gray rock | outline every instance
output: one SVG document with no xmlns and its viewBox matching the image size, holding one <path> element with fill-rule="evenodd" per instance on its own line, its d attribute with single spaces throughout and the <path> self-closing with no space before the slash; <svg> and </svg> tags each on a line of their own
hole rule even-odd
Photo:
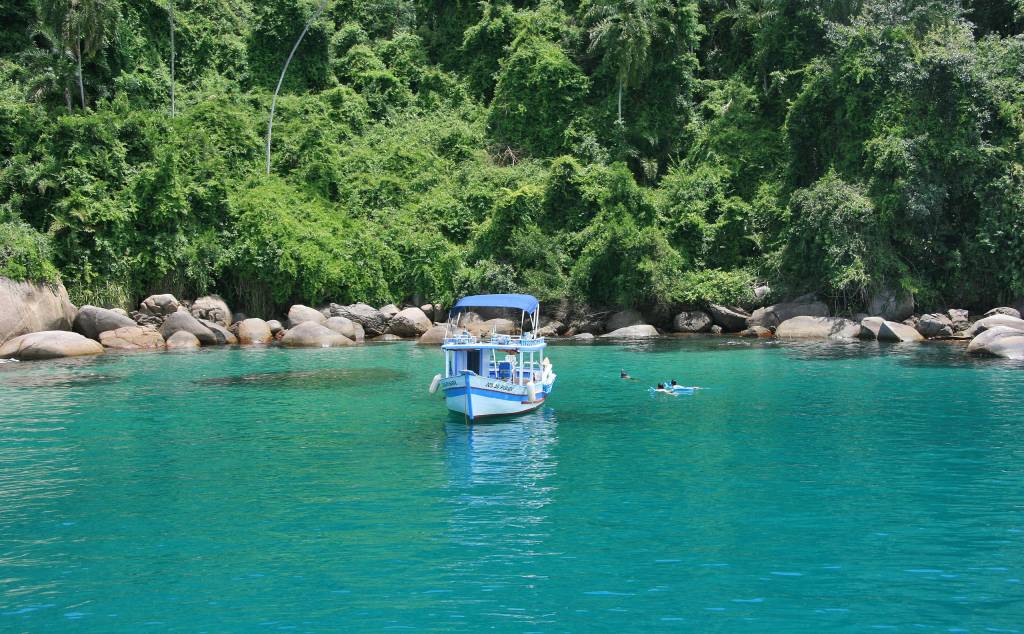
<svg viewBox="0 0 1024 634">
<path fill-rule="evenodd" d="M 711 316 L 707 312 L 696 310 L 691 311 L 682 311 L 675 316 L 672 321 L 672 329 L 675 332 L 688 333 L 695 333 L 706 332 L 710 330 L 713 324 Z"/>
<path fill-rule="evenodd" d="M 480 324 L 479 331 L 480 334 L 513 334 L 519 329 L 519 322 L 503 318 L 495 318 L 484 321 Z"/>
<path fill-rule="evenodd" d="M 250 318 L 239 321 L 237 325 L 237 335 L 239 343 L 246 345 L 255 344 L 267 344 L 273 342 L 273 333 L 268 323 L 259 318 Z"/>
<path fill-rule="evenodd" d="M 324 326 L 354 341 L 356 338 L 356 324 L 350 320 L 344 317 L 337 316 L 327 319 Z"/>
<path fill-rule="evenodd" d="M 589 332 L 585 332 L 573 336 L 572 339 L 575 341 L 580 341 L 587 342 L 595 340 L 595 335 Z"/>
<path fill-rule="evenodd" d="M 574 334 L 590 333 L 589 334 L 599 335 L 606 332 L 605 320 L 607 319 L 609 313 L 605 312 L 597 312 L 581 315 L 576 317 L 570 322 L 568 331 Z"/>
<path fill-rule="evenodd" d="M 14 358 L 22 361 L 52 359 L 66 357 L 100 354 L 104 352 L 103 345 L 78 333 L 60 330 L 61 331 L 43 331 L 24 334 L 16 337 L 0 346 L 0 358 Z"/>
<path fill-rule="evenodd" d="M 763 283 L 755 286 L 753 291 L 755 299 L 759 302 L 763 300 L 768 297 L 771 293 L 771 289 L 769 285 L 765 283 Z"/>
<path fill-rule="evenodd" d="M 191 314 L 198 319 L 212 322 L 221 326 L 226 327 L 231 324 L 232 313 L 224 300 L 217 295 L 210 295 L 197 298 L 190 307 Z"/>
<path fill-rule="evenodd" d="M 565 331 L 566 327 L 561 321 L 555 320 L 550 320 L 545 324 L 538 328 L 535 334 L 539 337 L 556 337 Z"/>
<path fill-rule="evenodd" d="M 747 328 L 747 321 L 751 316 L 748 312 L 738 307 L 713 304 L 708 304 L 707 309 L 714 323 L 720 326 L 724 332 L 738 332 Z"/>
<path fill-rule="evenodd" d="M 131 318 L 111 310 L 89 305 L 85 305 L 80 308 L 73 325 L 74 331 L 98 342 L 100 333 L 124 327 L 138 325 Z"/>
<path fill-rule="evenodd" d="M 724 332 L 722 326 L 718 325 L 719 324 L 713 324 L 709 331 L 712 334 L 716 335 L 720 335 Z"/>
<path fill-rule="evenodd" d="M 145 316 L 156 317 L 160 322 L 165 317 L 178 311 L 181 303 L 171 294 L 156 294 L 148 297 L 140 304 L 138 312 Z"/>
<path fill-rule="evenodd" d="M 386 333 L 373 338 L 372 337 L 371 341 L 376 342 L 390 342 L 401 341 L 402 337 L 390 333 Z"/>
<path fill-rule="evenodd" d="M 160 331 L 165 340 L 169 342 L 172 336 L 179 331 L 184 331 L 190 333 L 196 337 L 202 345 L 220 345 L 224 339 L 187 312 L 179 311 L 166 317 Z"/>
<path fill-rule="evenodd" d="M 129 315 L 139 326 L 153 326 L 158 328 L 163 324 L 164 317 L 146 314 L 139 311 L 132 311 Z"/>
<path fill-rule="evenodd" d="M 346 306 L 342 306 L 335 304 L 331 304 L 331 314 L 334 316 L 340 316 L 345 317 L 362 326 L 366 335 L 371 337 L 378 336 L 386 332 L 389 318 L 373 307 L 363 303 L 359 303 Z"/>
<path fill-rule="evenodd" d="M 341 347 L 353 345 L 352 341 L 346 337 L 333 331 L 325 326 L 314 321 L 305 321 L 290 329 L 286 332 L 281 340 L 281 344 L 288 347 L 315 347 L 319 348 L 334 347 Z"/>
<path fill-rule="evenodd" d="M 389 319 L 393 318 L 396 315 L 402 310 L 394 304 L 388 304 L 378 309 L 380 313 Z"/>
<path fill-rule="evenodd" d="M 755 310 L 747 321 L 748 326 L 760 326 L 771 329 L 775 328 L 782 322 L 797 316 L 822 317 L 828 317 L 830 313 L 827 305 L 822 302 L 808 299 L 781 303 Z"/>
<path fill-rule="evenodd" d="M 773 335 L 772 331 L 768 328 L 763 326 L 754 325 L 740 332 L 739 336 L 746 338 L 771 338 Z"/>
<path fill-rule="evenodd" d="M 440 304 L 434 303 L 436 304 L 426 304 L 420 307 L 420 308 L 424 313 L 432 322 L 444 319 L 442 307 Z"/>
<path fill-rule="evenodd" d="M 848 340 L 855 339 L 859 336 L 861 329 L 860 325 L 852 321 L 841 318 L 825 317 L 797 316 L 784 321 L 777 327 L 775 335 L 780 338 L 803 338 Z"/>
<path fill-rule="evenodd" d="M 882 317 L 866 317 L 860 321 L 861 330 L 860 331 L 859 338 L 867 340 L 877 340 L 881 328 L 885 321 Z"/>
<path fill-rule="evenodd" d="M 641 313 L 632 309 L 625 310 L 613 313 L 607 320 L 604 327 L 610 332 L 618 330 L 627 327 L 641 325 L 645 325 L 646 321 Z"/>
<path fill-rule="evenodd" d="M 217 323 L 203 319 L 197 319 L 200 323 L 208 328 L 217 337 L 218 343 L 217 345 L 234 345 L 238 343 L 237 337 L 227 328 Z"/>
<path fill-rule="evenodd" d="M 969 321 L 969 311 L 965 309 L 949 309 L 946 314 L 950 319 L 952 328 L 954 332 L 961 332 L 965 330 L 970 326 Z"/>
<path fill-rule="evenodd" d="M 660 335 L 653 326 L 646 324 L 639 324 L 616 329 L 601 336 L 604 338 L 629 338 L 629 339 L 658 337 Z"/>
<path fill-rule="evenodd" d="M 1021 313 L 1017 309 L 1010 307 L 997 307 L 988 311 L 983 315 L 986 317 L 997 315 L 1005 315 L 1017 318 L 1021 318 Z"/>
<path fill-rule="evenodd" d="M 77 312 L 62 283 L 44 284 L 28 282 L 17 282 L 0 276 L 0 343 L 31 332 L 61 330 L 69 330 L 74 322 Z"/>
<path fill-rule="evenodd" d="M 417 345 L 439 345 L 443 343 L 446 330 L 446 326 L 442 325 L 434 325 L 417 340 Z"/>
<path fill-rule="evenodd" d="M 290 328 L 294 328 L 302 323 L 310 322 L 322 325 L 326 321 L 326 317 L 319 311 L 313 308 L 303 305 L 292 305 L 289 310 L 287 320 Z"/>
<path fill-rule="evenodd" d="M 929 338 L 933 337 L 952 336 L 954 331 L 952 321 L 947 315 L 940 313 L 930 313 L 921 316 L 917 322 L 917 330 L 924 336 Z"/>
<path fill-rule="evenodd" d="M 418 308 L 413 307 L 406 308 L 394 314 L 391 318 L 386 332 L 402 337 L 419 337 L 425 333 L 431 328 L 433 324 L 423 311 Z"/>
<path fill-rule="evenodd" d="M 270 328 L 272 335 L 277 335 L 277 333 L 284 330 L 283 326 L 280 321 L 276 320 L 268 320 L 266 325 Z"/>
<path fill-rule="evenodd" d="M 100 343 L 106 348 L 122 350 L 136 350 L 161 349 L 165 347 L 164 339 L 154 326 L 142 326 L 132 325 L 100 333 Z"/>
<path fill-rule="evenodd" d="M 232 316 L 232 324 L 239 323 L 248 319 L 248 315 L 242 312 L 235 312 Z"/>
<path fill-rule="evenodd" d="M 968 346 L 968 353 L 982 354 L 1017 360 L 1024 360 L 1024 331 L 1005 326 L 994 326 L 975 337 Z"/>
<path fill-rule="evenodd" d="M 362 325 L 358 323 L 353 322 L 353 327 L 355 331 L 355 341 L 362 343 L 365 339 L 365 331 Z"/>
<path fill-rule="evenodd" d="M 166 339 L 166 348 L 169 350 L 194 349 L 198 349 L 201 344 L 198 338 L 193 334 L 185 330 L 178 330 Z"/>
<path fill-rule="evenodd" d="M 913 295 L 905 291 L 886 288 L 874 293 L 868 305 L 868 312 L 873 316 L 879 316 L 889 321 L 901 321 L 913 315 L 915 305 Z"/>
<path fill-rule="evenodd" d="M 879 328 L 877 338 L 881 341 L 906 342 L 911 342 L 920 341 L 924 339 L 922 335 L 914 328 L 905 324 L 885 320 Z"/>
<path fill-rule="evenodd" d="M 1018 330 L 1024 330 L 1024 320 L 1009 315 L 995 314 L 991 316 L 982 318 L 973 324 L 966 330 L 964 334 L 970 337 L 974 337 L 988 329 L 998 326 L 1004 326 Z"/>
</svg>

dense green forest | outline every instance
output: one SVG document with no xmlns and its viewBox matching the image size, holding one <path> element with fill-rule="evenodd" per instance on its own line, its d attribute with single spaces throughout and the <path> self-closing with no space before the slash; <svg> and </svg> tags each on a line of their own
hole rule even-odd
<svg viewBox="0 0 1024 634">
<path fill-rule="evenodd" d="M 273 94 L 289 51 L 323 0 L 0 0 L 0 276 L 64 281 L 75 301 L 128 306 L 152 291 L 186 297 L 217 291 L 241 308 L 267 315 L 287 303 L 447 301 L 462 293 L 523 290 L 545 299 L 568 297 L 594 305 L 669 306 L 706 301 L 745 302 L 760 281 L 778 297 L 814 291 L 841 310 L 857 310 L 878 287 L 909 289 L 923 306 L 996 304 L 1024 293 L 1024 0 L 329 0 L 295 52 L 277 98 L 269 175 L 265 171 L 265 140 Z"/>
</svg>

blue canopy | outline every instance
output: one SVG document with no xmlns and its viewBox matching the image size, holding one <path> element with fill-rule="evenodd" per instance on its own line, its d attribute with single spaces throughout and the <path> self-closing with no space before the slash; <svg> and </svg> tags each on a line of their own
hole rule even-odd
<svg viewBox="0 0 1024 634">
<path fill-rule="evenodd" d="M 518 309 L 530 314 L 534 313 L 539 305 L 538 301 L 534 296 L 523 294 L 495 294 L 491 295 L 483 295 L 467 296 L 458 301 L 452 309 L 452 314 L 471 308 L 509 308 Z"/>
</svg>

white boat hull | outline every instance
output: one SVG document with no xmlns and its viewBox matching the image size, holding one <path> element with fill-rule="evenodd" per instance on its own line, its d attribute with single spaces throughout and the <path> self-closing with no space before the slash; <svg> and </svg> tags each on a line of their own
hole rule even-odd
<svg viewBox="0 0 1024 634">
<path fill-rule="evenodd" d="M 496 379 L 470 375 L 453 376 L 441 381 L 440 388 L 444 390 L 448 409 L 473 419 L 490 416 L 514 415 L 531 411 L 543 405 L 553 386 L 555 377 L 552 373 L 547 382 L 535 386 L 534 399 L 530 398 L 529 390 L 527 386 Z"/>
</svg>

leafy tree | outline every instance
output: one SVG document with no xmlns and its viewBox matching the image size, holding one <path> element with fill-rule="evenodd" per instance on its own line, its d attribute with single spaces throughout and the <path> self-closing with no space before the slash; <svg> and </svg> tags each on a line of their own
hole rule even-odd
<svg viewBox="0 0 1024 634">
<path fill-rule="evenodd" d="M 118 16 L 117 6 L 114 0 L 37 0 L 40 31 L 51 43 L 58 53 L 66 53 L 73 57 L 76 64 L 76 75 L 81 108 L 86 109 L 86 101 L 83 74 L 83 62 L 85 58 L 92 58 L 104 46 L 106 38 L 111 31 Z"/>
</svg>

